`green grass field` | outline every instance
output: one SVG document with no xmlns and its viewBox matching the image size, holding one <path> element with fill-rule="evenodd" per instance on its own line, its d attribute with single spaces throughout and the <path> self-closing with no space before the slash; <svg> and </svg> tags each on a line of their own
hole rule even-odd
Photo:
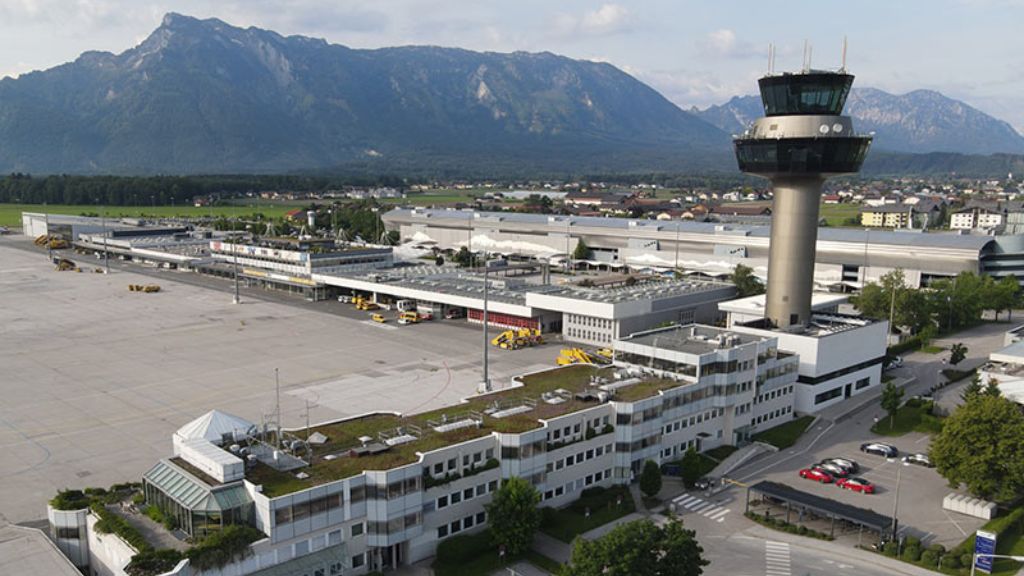
<svg viewBox="0 0 1024 576">
<path fill-rule="evenodd" d="M 752 439 L 770 444 L 780 449 L 786 449 L 793 445 L 811 424 L 814 420 L 814 416 L 803 416 L 796 419 L 758 433 L 754 435 Z"/>
<path fill-rule="evenodd" d="M 47 212 L 53 214 L 63 214 L 78 215 L 86 213 L 104 215 L 111 217 L 166 217 L 243 216 L 259 212 L 268 217 L 279 217 L 296 207 L 295 205 L 273 204 L 223 206 L 209 207 L 179 206 L 134 207 L 128 206 L 118 206 L 102 207 L 82 205 L 4 204 L 0 204 L 0 226 L 13 227 L 21 227 L 21 212 Z"/>
<path fill-rule="evenodd" d="M 849 226 L 845 223 L 848 218 L 859 218 L 861 207 L 860 205 L 844 204 L 821 204 L 820 217 L 826 220 L 830 227 Z"/>
</svg>

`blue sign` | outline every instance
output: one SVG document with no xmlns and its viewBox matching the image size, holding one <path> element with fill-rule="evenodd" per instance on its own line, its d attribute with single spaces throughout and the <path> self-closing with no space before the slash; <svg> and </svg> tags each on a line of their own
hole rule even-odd
<svg viewBox="0 0 1024 576">
<path fill-rule="evenodd" d="M 991 555 L 995 554 L 996 548 L 996 534 L 990 532 L 978 531 L 976 533 L 975 549 L 974 553 L 979 556 L 975 556 L 975 568 L 979 571 L 991 574 L 994 560 Z"/>
</svg>

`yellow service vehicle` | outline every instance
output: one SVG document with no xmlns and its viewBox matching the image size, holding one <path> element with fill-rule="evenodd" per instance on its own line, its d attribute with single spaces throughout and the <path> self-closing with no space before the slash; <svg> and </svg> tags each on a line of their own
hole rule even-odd
<svg viewBox="0 0 1024 576">
<path fill-rule="evenodd" d="M 382 315 L 378 313 L 375 313 L 371 315 L 371 320 L 375 322 L 382 323 L 386 323 L 387 319 Z"/>
<path fill-rule="evenodd" d="M 414 311 L 404 311 L 399 315 L 398 320 L 398 324 L 415 324 L 421 321 L 420 317 L 418 313 Z"/>
</svg>

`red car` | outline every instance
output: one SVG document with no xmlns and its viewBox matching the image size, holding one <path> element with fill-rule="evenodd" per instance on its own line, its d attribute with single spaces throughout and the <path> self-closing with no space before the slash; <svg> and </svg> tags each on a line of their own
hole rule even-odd
<svg viewBox="0 0 1024 576">
<path fill-rule="evenodd" d="M 804 469 L 800 470 L 799 475 L 803 478 L 817 481 L 821 483 L 833 483 L 833 477 L 825 471 L 818 468 L 812 468 L 810 469 Z"/>
<path fill-rule="evenodd" d="M 838 481 L 836 485 L 844 489 L 848 489 L 866 494 L 873 494 L 875 491 L 875 486 L 869 481 L 863 478 L 846 478 Z"/>
</svg>

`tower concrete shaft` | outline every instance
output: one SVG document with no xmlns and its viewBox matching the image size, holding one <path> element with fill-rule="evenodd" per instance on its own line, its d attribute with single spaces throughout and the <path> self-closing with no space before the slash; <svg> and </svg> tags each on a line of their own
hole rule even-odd
<svg viewBox="0 0 1024 576">
<path fill-rule="evenodd" d="M 824 179 L 816 176 L 794 177 L 787 176 L 772 178 L 772 187 L 774 192 L 772 224 L 771 228 L 765 314 L 776 326 L 805 325 L 810 321 L 811 303 L 821 191 Z"/>
<path fill-rule="evenodd" d="M 734 140 L 740 171 L 771 179 L 774 195 L 770 242 L 765 317 L 774 326 L 782 329 L 797 328 L 807 325 L 810 321 L 820 199 L 823 183 L 829 176 L 858 172 L 870 145 L 872 137 L 855 134 L 849 117 L 840 115 L 854 78 L 844 72 L 809 71 L 796 74 L 771 74 L 760 79 L 759 83 L 765 114 Z"/>
</svg>

